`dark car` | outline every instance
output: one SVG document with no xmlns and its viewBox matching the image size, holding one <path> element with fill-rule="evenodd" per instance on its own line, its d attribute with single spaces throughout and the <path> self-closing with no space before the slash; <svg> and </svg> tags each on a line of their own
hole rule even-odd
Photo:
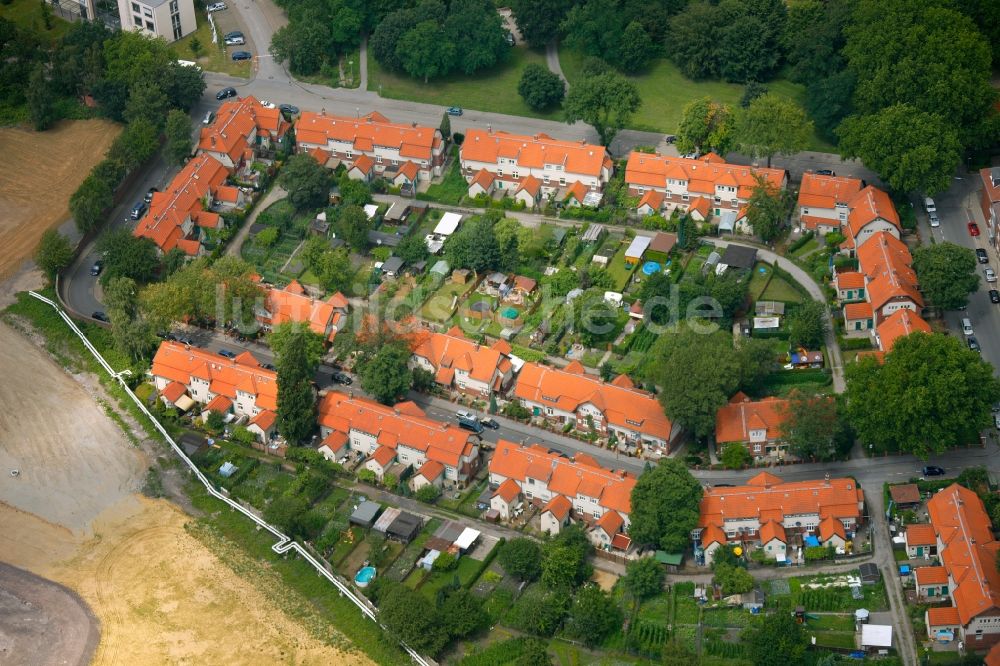
<svg viewBox="0 0 1000 666">
<path fill-rule="evenodd" d="M 922 475 L 925 477 L 942 476 L 946 473 L 944 469 L 938 466 L 929 465 L 922 468 Z"/>
<path fill-rule="evenodd" d="M 992 288 L 989 292 L 989 297 L 991 302 L 995 304 L 1000 304 L 1000 291 Z"/>
<path fill-rule="evenodd" d="M 817 175 L 831 176 L 835 176 L 836 175 L 834 171 L 829 169 L 819 169 L 815 171 Z"/>
<path fill-rule="evenodd" d="M 106 314 L 102 311 L 94 311 L 92 314 L 92 318 L 105 323 L 109 322 L 109 319 Z"/>
<path fill-rule="evenodd" d="M 279 109 L 281 113 L 288 117 L 293 117 L 299 115 L 300 110 L 297 106 L 290 104 L 280 104 Z"/>
<path fill-rule="evenodd" d="M 261 366 L 262 367 L 267 370 L 271 371 L 275 371 L 276 369 L 274 365 L 269 363 L 262 363 Z"/>
<path fill-rule="evenodd" d="M 975 336 L 969 336 L 966 341 L 969 348 L 974 351 L 980 352 L 981 348 Z"/>
<path fill-rule="evenodd" d="M 171 332 L 167 331 L 160 331 L 156 333 L 157 337 L 158 337 L 166 341 L 173 341 L 177 339 Z"/>
<path fill-rule="evenodd" d="M 482 433 L 484 429 L 482 424 L 477 420 L 473 420 L 465 418 L 459 418 L 458 420 L 459 426 L 467 430 L 469 430 L 478 435 Z"/>
<path fill-rule="evenodd" d="M 463 116 L 463 111 L 461 107 L 453 106 L 452 107 L 448 107 L 447 111 L 448 115 L 455 116 Z"/>
<path fill-rule="evenodd" d="M 332 378 L 334 382 L 339 384 L 346 385 L 350 385 L 353 383 L 353 379 L 347 374 L 342 372 L 337 371 L 332 374 Z"/>
<path fill-rule="evenodd" d="M 90 276 L 99 276 L 103 269 L 103 260 L 98 259 L 91 267 L 90 270 Z"/>
<path fill-rule="evenodd" d="M 217 100 L 221 100 L 226 99 L 230 97 L 234 97 L 238 94 L 235 88 L 231 87 L 227 87 L 217 92 L 216 97 Z"/>
<path fill-rule="evenodd" d="M 237 355 L 236 353 L 230 350 L 224 349 L 219 349 L 218 354 L 224 357 L 231 359 L 235 359 Z"/>
<path fill-rule="evenodd" d="M 180 343 L 185 345 L 194 347 L 198 346 L 193 339 L 187 336 L 177 336 L 176 341 Z"/>
<path fill-rule="evenodd" d="M 980 248 L 976 248 L 975 252 L 978 262 L 982 264 L 986 264 L 990 262 L 986 250 Z"/>
<path fill-rule="evenodd" d="M 147 204 L 151 203 L 152 200 L 155 193 L 159 192 L 158 188 L 154 187 L 150 187 L 144 198 L 144 202 Z"/>
<path fill-rule="evenodd" d="M 138 202 L 131 208 L 130 215 L 132 220 L 139 220 L 145 212 L 147 208 L 147 204 L 143 201 L 142 202 Z"/>
<path fill-rule="evenodd" d="M 251 53 L 247 51 L 234 51 L 231 56 L 232 60 L 237 61 L 249 60 L 253 57 Z"/>
<path fill-rule="evenodd" d="M 480 419 L 480 423 L 484 426 L 491 429 L 496 430 L 500 429 L 500 424 L 492 418 L 483 418 L 485 419 Z"/>
</svg>

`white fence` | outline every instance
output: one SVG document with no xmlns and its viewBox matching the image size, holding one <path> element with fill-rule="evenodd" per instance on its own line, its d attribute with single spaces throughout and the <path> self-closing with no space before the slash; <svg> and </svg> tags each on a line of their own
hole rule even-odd
<svg viewBox="0 0 1000 666">
<path fill-rule="evenodd" d="M 111 377 L 118 380 L 127 394 L 150 420 L 180 458 L 196 476 L 210 494 L 245 516 L 259 526 L 272 534 L 278 541 L 271 547 L 275 553 L 283 555 L 292 550 L 302 557 L 339 590 L 341 596 L 345 596 L 359 608 L 364 615 L 384 628 L 377 620 L 377 608 L 364 598 L 360 597 L 326 568 L 302 546 L 254 513 L 215 488 L 212 483 L 187 456 L 162 425 L 148 410 L 142 400 L 137 397 L 127 384 L 123 376 L 129 374 L 128 370 L 116 372 L 103 357 L 68 315 L 53 301 L 33 291 L 28 291 L 31 296 L 51 306 L 78 336 L 87 348 Z M 433 666 L 435 662 L 422 656 L 401 641 L 400 644 L 413 660 L 422 666 Z"/>
</svg>

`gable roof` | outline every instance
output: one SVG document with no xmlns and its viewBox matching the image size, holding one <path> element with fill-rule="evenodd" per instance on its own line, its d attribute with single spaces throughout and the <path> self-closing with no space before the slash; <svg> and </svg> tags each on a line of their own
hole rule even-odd
<svg viewBox="0 0 1000 666">
<path fill-rule="evenodd" d="M 163 377 L 187 385 L 195 378 L 207 381 L 211 392 L 235 400 L 238 391 L 255 396 L 255 403 L 260 409 L 277 410 L 277 377 L 275 372 L 264 369 L 255 364 L 242 363 L 199 348 L 188 348 L 178 342 L 163 341 L 153 359 L 151 372 L 154 376 Z"/>
<path fill-rule="evenodd" d="M 317 410 L 319 425 L 345 433 L 356 430 L 376 437 L 379 443 L 394 449 L 401 445 L 423 452 L 427 459 L 435 460 L 447 466 L 458 467 L 463 457 L 472 456 L 475 449 L 471 433 L 449 423 L 443 423 L 415 413 L 412 407 L 401 410 L 369 400 L 331 390 L 320 399 Z"/>
<path fill-rule="evenodd" d="M 515 480 L 507 478 L 497 489 L 492 496 L 500 496 L 507 504 L 511 504 L 515 500 L 521 491 L 520 487 Z"/>
<path fill-rule="evenodd" d="M 615 511 L 606 511 L 596 523 L 596 527 L 603 530 L 611 538 L 620 531 L 624 524 L 623 518 Z"/>
<path fill-rule="evenodd" d="M 778 477 L 765 473 L 753 477 L 747 486 L 723 487 L 713 487 L 706 490 L 701 500 L 699 525 L 703 527 L 710 525 L 724 527 L 725 521 L 755 519 L 763 523 L 767 520 L 802 515 L 818 515 L 822 520 L 828 516 L 837 519 L 859 519 L 861 515 L 859 505 L 863 500 L 863 492 L 851 478 L 840 478 L 794 482 L 784 482 Z"/>
<path fill-rule="evenodd" d="M 572 198 L 582 204 L 588 192 L 587 187 L 581 182 L 583 181 L 576 180 L 567 190 L 564 201 Z"/>
<path fill-rule="evenodd" d="M 774 440 L 780 437 L 781 427 L 784 422 L 788 401 L 774 397 L 768 397 L 756 402 L 747 400 L 742 394 L 736 394 L 729 403 L 718 410 L 716 417 L 716 443 L 737 442 L 749 442 L 751 430 L 765 429 L 767 440 Z"/>
<path fill-rule="evenodd" d="M 689 191 L 714 196 L 716 185 L 737 187 L 736 196 L 741 199 L 748 199 L 757 183 L 753 175 L 761 177 L 769 184 L 775 187 L 781 187 L 785 181 L 786 173 L 783 169 L 742 166 L 719 161 L 718 156 L 711 157 L 707 155 L 699 159 L 691 159 L 632 151 L 627 162 L 625 180 L 630 185 L 649 187 L 665 188 L 668 179 L 686 182 Z"/>
<path fill-rule="evenodd" d="M 933 528 L 943 546 L 939 556 L 954 585 L 951 595 L 957 609 L 961 624 L 966 625 L 979 614 L 1000 609 L 1000 574 L 996 567 L 997 550 L 1000 546 L 993 538 L 991 523 L 982 501 L 974 492 L 955 483 L 934 495 L 927 503 L 927 508 Z"/>
<path fill-rule="evenodd" d="M 844 305 L 843 312 L 846 320 L 868 320 L 873 318 L 873 311 L 871 306 L 868 302 L 860 301 L 861 302 L 848 303 Z"/>
<path fill-rule="evenodd" d="M 266 431 L 273 427 L 276 422 L 277 416 L 276 412 L 269 410 L 262 410 L 248 422 L 247 426 L 254 425 L 258 426 L 261 430 Z"/>
<path fill-rule="evenodd" d="M 848 226 L 852 236 L 856 237 L 863 228 L 875 220 L 881 219 L 890 223 L 898 229 L 900 228 L 900 220 L 897 212 L 887 193 L 873 186 L 869 185 L 854 196 L 849 203 Z"/>
<path fill-rule="evenodd" d="M 390 122 L 386 117 L 374 112 L 360 118 L 347 117 L 304 111 L 296 123 L 296 141 L 301 144 L 324 146 L 331 142 L 351 145 L 356 152 L 372 152 L 376 146 L 397 150 L 401 157 L 416 160 L 430 161 L 434 150 L 442 144 L 441 132 L 434 128 L 416 125 Z"/>
<path fill-rule="evenodd" d="M 548 503 L 542 509 L 543 514 L 547 512 L 551 513 L 555 518 L 561 522 L 567 518 L 572 507 L 571 502 L 565 497 L 561 495 L 556 495 L 550 499 Z"/>
<path fill-rule="evenodd" d="M 484 346 L 466 338 L 459 327 L 454 327 L 446 333 L 427 332 L 421 331 L 414 335 L 413 355 L 426 359 L 438 372 L 447 369 L 452 371 L 444 376 L 453 376 L 455 369 L 467 372 L 470 378 L 477 381 L 488 383 L 492 381 L 497 372 L 504 374 L 511 368 L 511 361 L 507 355 L 499 350 L 496 346 Z"/>
<path fill-rule="evenodd" d="M 648 392 L 605 383 L 595 377 L 566 370 L 560 370 L 528 362 L 524 364 L 519 373 L 514 392 L 515 397 L 539 404 L 551 406 L 567 412 L 574 412 L 583 404 L 591 404 L 602 413 L 607 421 L 612 425 L 669 441 L 672 429 L 672 425 L 657 400 Z"/>
<path fill-rule="evenodd" d="M 948 576 L 946 568 L 942 566 L 921 566 L 914 569 L 915 576 L 917 585 L 944 585 L 948 583 Z"/>
<path fill-rule="evenodd" d="M 381 445 L 376 448 L 370 459 L 378 463 L 383 469 L 389 466 L 395 458 L 396 454 L 395 449 L 386 445 Z"/>
<path fill-rule="evenodd" d="M 905 308 L 896 311 L 878 325 L 876 330 L 882 352 L 890 352 L 898 339 L 915 332 L 931 333 L 931 327 L 924 319 L 910 310 Z"/>
<path fill-rule="evenodd" d="M 435 460 L 427 460 L 418 471 L 417 475 L 422 477 L 432 483 L 444 473 L 444 466 L 439 462 Z"/>
<path fill-rule="evenodd" d="M 342 310 L 346 309 L 346 299 L 339 292 L 325 300 L 310 297 L 296 280 L 294 280 L 283 289 L 272 287 L 267 288 L 263 307 L 257 309 L 256 313 L 259 320 L 274 327 L 289 321 L 307 323 L 312 331 L 331 340 L 337 332 L 336 325 L 341 320 Z"/>
<path fill-rule="evenodd" d="M 569 497 L 576 497 L 581 494 L 595 499 L 600 506 L 628 516 L 631 506 L 631 493 L 636 481 L 635 477 L 625 472 L 610 470 L 598 466 L 588 457 L 567 458 L 538 445 L 524 446 L 500 439 L 489 465 L 490 473 L 523 483 L 529 478 L 544 482 L 550 492 Z"/>
<path fill-rule="evenodd" d="M 488 191 L 495 181 L 495 177 L 493 173 L 483 168 L 477 172 L 470 185 L 476 184 Z"/>
<path fill-rule="evenodd" d="M 531 175 L 529 175 L 522 179 L 514 195 L 522 191 L 526 192 L 533 197 L 537 198 L 540 192 L 541 186 L 542 185 L 541 180 Z"/>
<path fill-rule="evenodd" d="M 648 206 L 656 212 L 658 212 L 661 208 L 666 195 L 662 192 L 650 189 L 646 192 L 639 201 L 636 208 L 641 208 L 644 206 Z"/>
<path fill-rule="evenodd" d="M 199 133 L 198 150 L 226 154 L 235 165 L 250 147 L 250 138 L 254 131 L 260 136 L 269 136 L 277 139 L 284 135 L 290 125 L 284 120 L 279 109 L 264 107 L 253 95 L 240 98 L 227 100 L 218 110 L 214 122 L 206 127 L 202 127 Z"/>
<path fill-rule="evenodd" d="M 930 607 L 927 611 L 928 625 L 932 627 L 940 626 L 951 627 L 962 625 L 958 609 L 954 607 Z"/>
<path fill-rule="evenodd" d="M 824 175 L 808 172 L 803 174 L 798 197 L 798 207 L 803 208 L 819 208 L 833 210 L 838 205 L 846 206 L 862 189 L 861 180 L 855 178 Z M 837 224 L 836 220 L 830 220 L 830 224 Z"/>
<path fill-rule="evenodd" d="M 842 522 L 829 515 L 821 521 L 819 525 L 819 532 L 821 541 L 826 541 L 830 539 L 834 536 L 838 536 L 842 539 L 846 540 L 846 532 Z"/>
<path fill-rule="evenodd" d="M 917 275 L 911 266 L 913 257 L 904 243 L 887 232 L 878 232 L 870 237 L 867 242 L 857 249 L 857 254 L 861 271 L 867 278 L 867 299 L 877 311 L 889 301 L 896 298 L 907 298 L 919 307 L 923 307 L 923 300 L 918 288 Z"/>
<path fill-rule="evenodd" d="M 840 289 L 859 289 L 865 287 L 865 277 L 862 273 L 855 271 L 844 271 L 835 274 L 836 285 Z M 869 244 L 865 244 L 862 248 L 867 248 Z"/>
<path fill-rule="evenodd" d="M 600 179 L 604 168 L 610 168 L 610 158 L 605 147 L 580 141 L 568 141 L 554 139 L 542 133 L 531 136 L 472 128 L 467 131 L 460 152 L 461 162 L 470 161 L 497 164 L 500 158 L 513 159 L 518 167 L 543 169 L 546 164 L 561 165 L 563 173 L 581 175 Z"/>
<path fill-rule="evenodd" d="M 779 521 L 773 520 L 769 520 L 760 527 L 759 533 L 761 542 L 765 544 L 775 539 L 787 544 L 787 539 L 784 527 Z"/>
<path fill-rule="evenodd" d="M 154 192 L 148 211 L 140 220 L 133 231 L 133 236 L 151 239 L 164 254 L 177 246 L 190 255 L 198 254 L 199 242 L 185 243 L 184 224 L 189 218 L 194 225 L 215 228 L 219 223 L 219 215 L 204 210 L 202 200 L 216 191 L 225 181 L 230 171 L 211 155 L 201 154 L 190 161 L 172 180 L 163 192 Z"/>
<path fill-rule="evenodd" d="M 186 393 L 187 390 L 186 385 L 178 381 L 171 381 L 160 393 L 161 396 L 174 403 L 182 396 Z"/>
</svg>

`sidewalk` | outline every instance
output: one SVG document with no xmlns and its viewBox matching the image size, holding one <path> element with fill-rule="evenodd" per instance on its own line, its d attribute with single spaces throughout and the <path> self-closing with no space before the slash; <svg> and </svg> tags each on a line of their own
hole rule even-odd
<svg viewBox="0 0 1000 666">
<path fill-rule="evenodd" d="M 249 230 L 256 220 L 260 213 L 273 203 L 286 197 L 287 193 L 279 186 L 276 183 L 267 194 L 255 204 L 251 213 L 244 222 L 239 232 L 229 243 L 225 252 L 225 256 L 240 256 L 241 249 L 249 234 Z"/>
</svg>

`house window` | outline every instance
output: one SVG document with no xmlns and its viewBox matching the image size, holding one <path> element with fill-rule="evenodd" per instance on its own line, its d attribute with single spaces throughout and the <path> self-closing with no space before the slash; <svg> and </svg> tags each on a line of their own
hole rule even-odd
<svg viewBox="0 0 1000 666">
<path fill-rule="evenodd" d="M 809 209 L 807 208 L 802 208 L 801 213 L 801 214 L 806 215 L 810 214 L 809 213 Z"/>
<path fill-rule="evenodd" d="M 141 11 L 139 6 L 138 3 L 132 2 L 134 3 L 131 3 L 132 10 L 137 13 Z"/>
<path fill-rule="evenodd" d="M 689 201 L 689 195 L 687 194 L 682 194 L 681 196 L 681 200 L 685 202 Z"/>
<path fill-rule="evenodd" d="M 549 407 L 547 407 L 546 410 L 546 414 L 548 415 L 552 415 L 553 413 L 553 409 Z"/>
<path fill-rule="evenodd" d="M 559 182 L 561 187 L 566 185 L 566 179 L 564 178 L 560 178 Z"/>
<path fill-rule="evenodd" d="M 758 443 L 754 445 L 754 453 L 760 453 L 762 449 L 762 445 Z"/>
<path fill-rule="evenodd" d="M 147 29 L 151 31 L 155 31 L 155 27 L 153 22 L 151 21 L 146 21 L 146 25 Z"/>
<path fill-rule="evenodd" d="M 391 162 L 393 166 L 398 166 L 399 163 L 398 160 L 393 159 Z"/>
<path fill-rule="evenodd" d="M 143 24 L 141 17 L 137 16 L 134 16 L 133 18 L 135 26 L 141 28 Z"/>
<path fill-rule="evenodd" d="M 380 164 L 383 162 L 382 156 L 378 155 L 376 155 L 376 162 Z"/>
<path fill-rule="evenodd" d="M 502 169 L 499 169 L 497 173 L 498 177 L 502 177 L 501 178 L 504 176 L 504 173 Z"/>
<path fill-rule="evenodd" d="M 721 204 L 721 197 L 717 196 L 715 196 L 714 199 L 715 204 Z"/>
</svg>

